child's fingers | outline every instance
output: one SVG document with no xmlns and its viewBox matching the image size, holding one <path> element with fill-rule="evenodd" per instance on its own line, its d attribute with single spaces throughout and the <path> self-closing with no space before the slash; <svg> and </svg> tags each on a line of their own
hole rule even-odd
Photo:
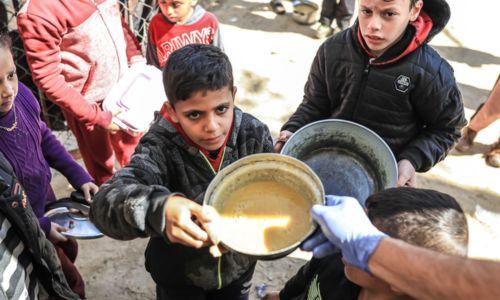
<svg viewBox="0 0 500 300">
<path fill-rule="evenodd" d="M 188 246 L 196 248 L 201 248 L 203 245 L 203 241 L 194 238 L 179 227 L 173 226 L 172 230 L 171 231 L 171 236 L 169 236 L 170 241 L 174 243 L 179 243 Z"/>
<path fill-rule="evenodd" d="M 202 242 L 208 240 L 208 236 L 206 232 L 191 219 L 191 215 L 185 215 L 177 222 L 176 226 L 188 234 L 193 238 Z"/>
</svg>

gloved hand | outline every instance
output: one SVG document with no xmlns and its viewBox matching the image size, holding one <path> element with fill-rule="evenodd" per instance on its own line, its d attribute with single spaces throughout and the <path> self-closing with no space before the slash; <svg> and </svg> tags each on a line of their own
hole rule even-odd
<svg viewBox="0 0 500 300">
<path fill-rule="evenodd" d="M 323 257 L 335 251 L 335 246 L 341 249 L 344 260 L 348 263 L 368 271 L 368 260 L 379 244 L 381 239 L 387 235 L 378 230 L 370 221 L 357 200 L 351 197 L 339 196 L 326 196 L 327 206 L 315 205 L 312 209 L 312 218 L 321 226 L 322 234 L 318 234 L 305 241 L 301 248 L 307 251 L 313 251 L 314 257 Z"/>
</svg>

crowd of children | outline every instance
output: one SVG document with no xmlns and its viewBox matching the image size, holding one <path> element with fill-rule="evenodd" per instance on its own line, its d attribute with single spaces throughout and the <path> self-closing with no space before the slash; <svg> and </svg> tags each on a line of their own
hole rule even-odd
<svg viewBox="0 0 500 300">
<path fill-rule="evenodd" d="M 135 38 L 122 17 L 116 0 L 63 1 L 49 0 L 30 0 L 19 11 L 18 25 L 34 81 L 49 99 L 61 107 L 69 127 L 75 135 L 88 173 L 76 163 L 40 118 L 40 108 L 35 97 L 17 78 L 10 42 L 6 34 L 0 34 L 0 176 L 0 252 L 16 259 L 15 272 L 0 271 L 0 279 L 14 282 L 0 291 L 9 299 L 26 298 L 35 300 L 40 292 L 64 299 L 85 298 L 84 282 L 74 264 L 77 251 L 77 242 L 60 234 L 66 229 L 44 218 L 45 204 L 56 200 L 50 185 L 51 168 L 59 170 L 76 189 L 82 190 L 91 206 L 90 218 L 103 233 L 120 241 L 150 236 L 146 252 L 146 267 L 156 284 L 157 299 L 247 299 L 256 260 L 232 251 L 214 259 L 207 248 L 215 242 L 206 229 L 212 220 L 202 208 L 203 195 L 217 172 L 234 161 L 251 154 L 279 151 L 294 131 L 316 120 L 335 118 L 350 120 L 370 128 L 386 141 L 398 161 L 398 186 L 416 187 L 415 172 L 425 172 L 443 159 L 459 138 L 466 123 L 461 97 L 450 66 L 428 43 L 448 22 L 451 10 L 445 0 L 359 0 L 358 19 L 354 25 L 326 40 L 318 50 L 307 81 L 303 101 L 283 127 L 275 145 L 266 124 L 235 107 L 236 92 L 230 60 L 223 50 L 217 18 L 192 0 L 158 0 L 159 12 L 151 21 L 145 60 Z M 451 197 L 440 193 L 409 188 L 396 188 L 372 196 L 365 204 L 372 222 L 388 235 L 442 252 L 464 256 L 467 251 L 467 226 L 461 209 Z M 111 114 L 102 109 L 102 102 L 113 85 L 122 77 L 128 66 L 145 61 L 161 69 L 167 100 L 144 136 L 132 136 L 116 125 Z M 362 270 L 346 265 L 345 273 L 340 252 L 309 263 L 278 293 L 267 295 L 268 299 L 347 299 L 393 292 L 388 285 Z M 436 214 L 453 214 L 453 219 L 413 210 L 423 207 Z M 415 230 L 409 233 L 409 223 L 398 223 L 403 213 L 405 219 L 414 221 Z M 426 242 L 447 234 L 451 236 L 441 244 Z M 115 174 L 115 158 L 122 167 Z M 436 229 L 419 228 L 423 222 Z M 452 235 L 443 228 L 454 228 Z M 327 280 L 333 285 L 321 284 Z M 442 219 L 453 223 L 448 226 Z"/>
</svg>

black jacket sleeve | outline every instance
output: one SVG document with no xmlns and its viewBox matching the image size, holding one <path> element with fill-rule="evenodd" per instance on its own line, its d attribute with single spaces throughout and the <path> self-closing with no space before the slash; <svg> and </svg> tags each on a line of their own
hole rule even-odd
<svg viewBox="0 0 500 300">
<path fill-rule="evenodd" d="M 165 226 L 165 207 L 168 197 L 173 193 L 167 188 L 169 177 L 165 156 L 167 152 L 158 137 L 149 131 L 141 140 L 134 153 L 129 164 L 120 170 L 108 181 L 101 186 L 91 206 L 90 217 L 93 223 L 105 234 L 113 238 L 121 240 L 127 240 L 139 237 L 156 236 L 166 237 L 163 233 Z"/>
<path fill-rule="evenodd" d="M 437 75 L 431 79 L 426 88 L 421 89 L 422 92 L 414 96 L 411 100 L 417 112 L 419 119 L 423 121 L 423 127 L 420 133 L 404 147 L 397 157 L 398 161 L 404 159 L 408 159 L 413 165 L 418 172 L 424 172 L 428 170 L 437 163 L 445 158 L 448 152 L 461 135 L 461 130 L 466 124 L 462 99 L 460 92 L 456 84 L 451 67 L 443 59 Z"/>
<path fill-rule="evenodd" d="M 327 82 L 325 66 L 326 64 L 326 44 L 324 43 L 319 49 L 312 64 L 308 79 L 304 88 L 304 97 L 302 102 L 299 106 L 296 111 L 283 126 L 281 130 L 286 130 L 294 132 L 305 125 L 319 120 L 329 118 L 331 111 L 331 101 L 327 89 Z"/>
</svg>

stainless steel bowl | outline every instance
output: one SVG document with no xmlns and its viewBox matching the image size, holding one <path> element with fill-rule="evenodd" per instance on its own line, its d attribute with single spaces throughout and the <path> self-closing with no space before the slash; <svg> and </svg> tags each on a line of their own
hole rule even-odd
<svg viewBox="0 0 500 300">
<path fill-rule="evenodd" d="M 223 212 L 226 202 L 234 192 L 246 185 L 259 181 L 274 181 L 280 183 L 298 193 L 308 202 L 309 209 L 315 204 L 324 204 L 324 192 L 322 184 L 317 175 L 304 163 L 292 157 L 268 153 L 270 154 L 257 154 L 248 156 L 241 159 L 228 166 L 219 172 L 209 185 L 206 192 L 204 200 L 204 205 L 209 205 L 215 208 L 219 213 Z M 304 234 L 285 247 L 274 251 L 252 252 L 235 242 L 233 236 L 228 235 L 229 229 L 225 232 L 225 227 L 220 227 L 219 237 L 221 238 L 221 243 L 227 248 L 233 251 L 261 259 L 274 259 L 285 256 L 295 250 L 304 239 L 307 238 L 315 229 L 317 225 L 309 218 L 303 221 L 308 223 L 309 230 Z"/>
<path fill-rule="evenodd" d="M 306 125 L 293 134 L 282 149 L 281 154 L 291 156 L 303 161 L 315 171 L 323 183 L 326 194 L 331 194 L 356 197 L 363 205 L 367 197 L 378 191 L 395 186 L 397 181 L 397 165 L 393 153 L 385 142 L 373 131 L 359 124 L 349 121 L 337 119 L 328 119 L 319 121 Z"/>
</svg>

